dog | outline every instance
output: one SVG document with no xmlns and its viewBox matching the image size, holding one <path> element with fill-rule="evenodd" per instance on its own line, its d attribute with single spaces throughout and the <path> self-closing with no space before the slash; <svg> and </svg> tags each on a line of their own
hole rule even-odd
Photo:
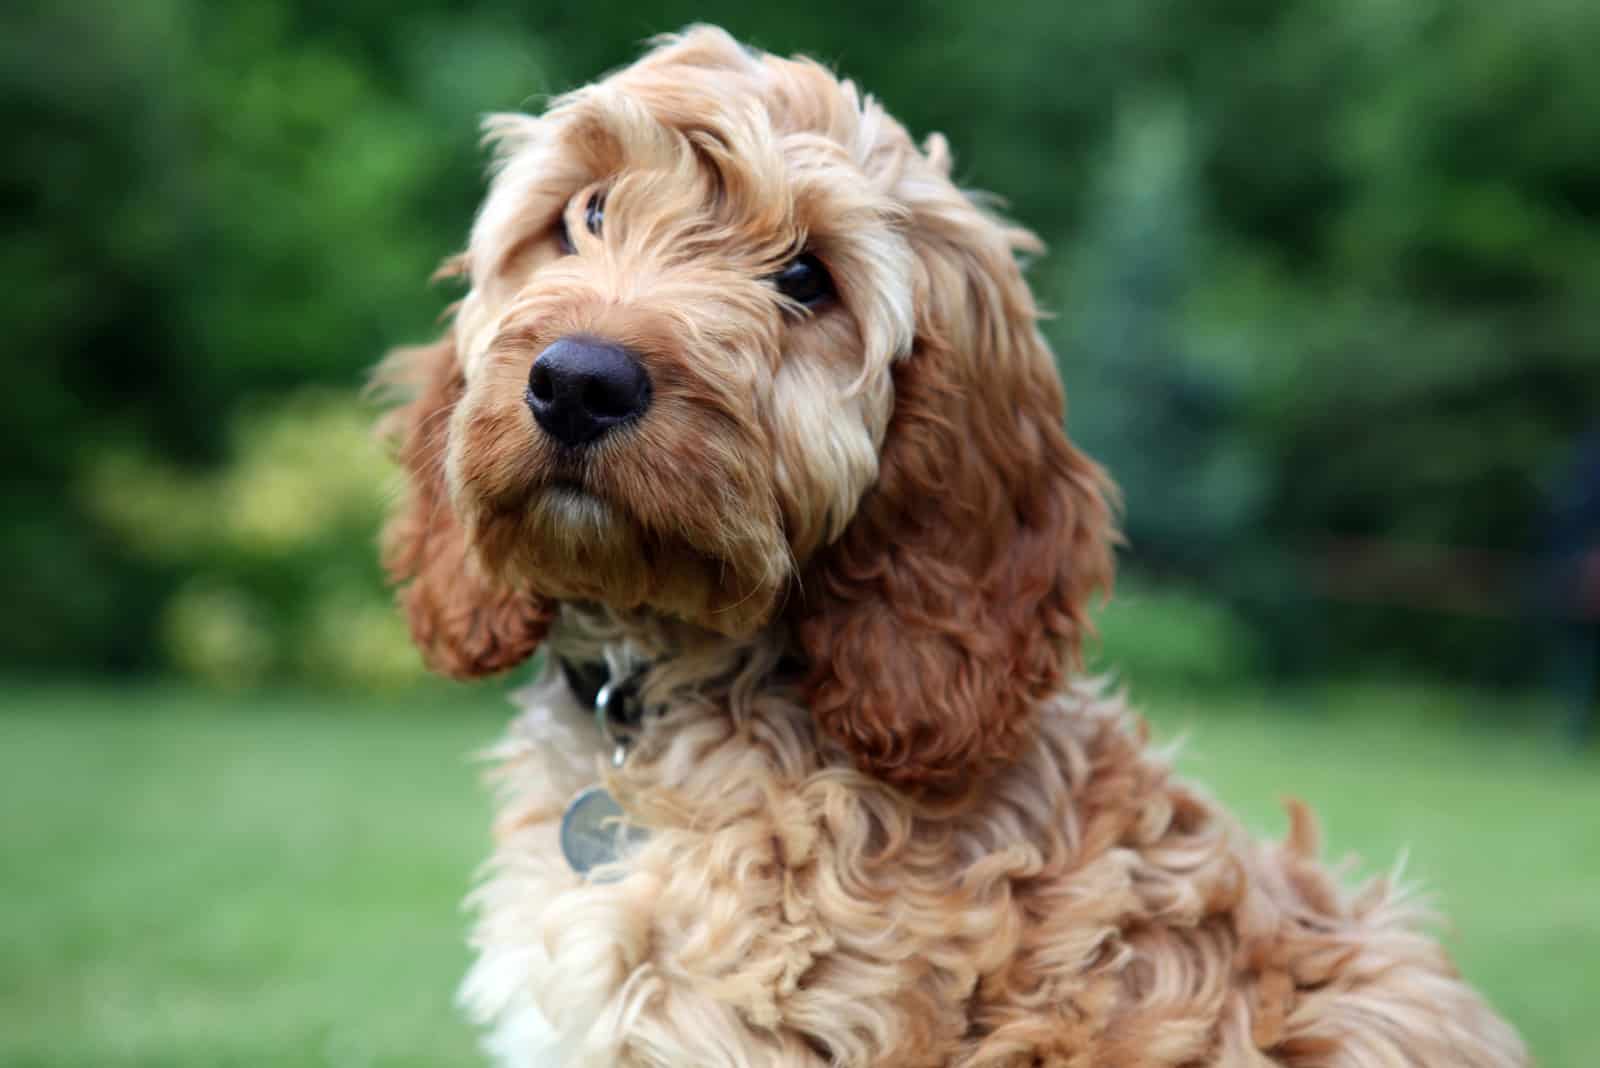
<svg viewBox="0 0 1600 1068">
<path fill-rule="evenodd" d="M 949 147 L 937 134 L 919 145 L 872 99 L 816 63 L 748 50 L 719 29 L 699 27 L 660 40 L 634 65 L 556 100 L 542 116 L 495 115 L 485 125 L 496 163 L 466 250 L 442 269 L 467 285 L 439 342 L 391 356 L 380 378 L 408 392 L 387 420 L 410 489 L 386 526 L 385 558 L 416 643 L 435 670 L 464 679 L 509 670 L 543 646 L 547 666 L 495 756 L 501 801 L 492 865 L 474 897 L 476 958 L 461 995 L 503 1065 L 792 1066 L 1498 1068 L 1529 1063 L 1518 1037 L 1458 975 L 1407 899 L 1381 881 L 1349 894 L 1319 862 L 1312 818 L 1295 806 L 1286 842 L 1256 842 L 1206 794 L 1174 777 L 1122 700 L 1082 674 L 1090 604 L 1110 591 L 1116 533 L 1112 484 L 1064 435 L 1064 395 L 1017 257 L 1041 251 L 1037 240 L 952 184 Z"/>
</svg>

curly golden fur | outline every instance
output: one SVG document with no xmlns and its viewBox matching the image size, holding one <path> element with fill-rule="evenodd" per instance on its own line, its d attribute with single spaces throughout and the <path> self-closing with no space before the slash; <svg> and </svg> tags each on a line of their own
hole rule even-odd
<svg viewBox="0 0 1600 1068">
<path fill-rule="evenodd" d="M 435 669 L 464 678 L 504 670 L 545 645 L 569 659 L 648 664 L 641 696 L 653 715 L 619 769 L 557 672 L 522 695 L 526 709 L 497 753 L 503 802 L 491 872 L 476 896 L 478 957 L 463 994 L 504 1064 L 729 1065 L 1396 1068 L 1527 1064 L 1519 1039 L 1456 974 L 1411 907 L 1382 880 L 1348 895 L 1319 863 L 1311 817 L 1297 808 L 1283 845 L 1256 843 L 1206 795 L 1175 779 L 1122 705 L 1073 675 L 1092 597 L 1110 586 L 1114 535 L 1109 482 L 1064 436 L 1062 391 L 1015 255 L 1038 244 L 953 186 L 943 140 L 917 145 L 876 103 L 814 63 L 753 53 L 714 28 L 665 39 L 635 65 L 556 101 L 544 115 L 494 117 L 495 175 L 466 252 L 446 266 L 470 285 L 440 343 L 396 354 L 384 372 L 412 395 L 388 422 L 412 488 L 387 530 L 386 557 L 418 644 Z M 650 379 L 649 410 L 581 449 L 561 444 L 530 415 L 529 369 L 555 342 L 577 336 L 627 346 Z M 568 800 L 599 780 L 646 835 L 596 879 L 569 871 L 555 837 Z M 837 295 L 808 306 L 785 296 L 773 279 L 803 253 L 825 265 Z"/>
</svg>

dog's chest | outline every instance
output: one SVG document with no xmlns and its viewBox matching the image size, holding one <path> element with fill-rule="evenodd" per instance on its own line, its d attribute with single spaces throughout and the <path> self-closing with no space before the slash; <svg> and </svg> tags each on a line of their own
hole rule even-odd
<svg viewBox="0 0 1600 1068">
<path fill-rule="evenodd" d="M 1527 1063 L 1518 1042 L 1396 910 L 1367 903 L 1352 911 L 1297 848 L 1241 848 L 1238 828 L 1142 754 L 1119 705 L 1064 699 L 1041 716 L 1038 742 L 981 803 L 958 814 L 930 811 L 820 757 L 803 710 L 757 700 L 744 718 L 708 711 L 670 717 L 671 737 L 653 746 L 646 737 L 611 784 L 624 811 L 651 829 L 604 879 L 575 875 L 559 849 L 559 823 L 570 798 L 599 780 L 606 754 L 588 716 L 557 686 L 531 693 L 527 711 L 499 751 L 502 803 L 490 876 L 476 893 L 478 957 L 462 993 L 502 1063 L 519 1066 L 957 1066 L 1023 1063 L 1258 1063 L 1265 1048 L 1302 1040 L 1365 1054 L 1335 1063 L 1463 1064 L 1467 1049 L 1483 1067 Z M 1410 1006 L 1391 1032 L 1372 1029 L 1371 1005 Z M 1328 969 L 1352 985 L 1335 989 Z"/>
<path fill-rule="evenodd" d="M 495 1020 L 507 1064 L 693 1064 L 875 1062 L 887 1048 L 903 1049 L 912 1064 L 917 1050 L 949 1049 L 966 1027 L 963 1005 L 1008 938 L 994 909 L 954 907 L 954 899 L 986 891 L 950 885 L 951 859 L 935 850 L 899 858 L 891 873 L 874 859 L 911 829 L 901 805 L 849 774 L 817 768 L 814 741 L 803 718 L 774 714 L 734 728 L 725 717 L 679 717 L 669 744 L 642 748 L 610 785 L 625 815 L 651 829 L 628 843 L 615 864 L 580 877 L 561 850 L 561 825 L 572 800 L 599 778 L 603 747 L 583 714 L 556 690 L 533 702 L 499 753 L 503 796 L 492 875 L 477 893 L 479 958 L 464 989 L 464 1000 L 484 1021 Z M 542 1061 L 512 1054 L 538 1045 Z"/>
</svg>

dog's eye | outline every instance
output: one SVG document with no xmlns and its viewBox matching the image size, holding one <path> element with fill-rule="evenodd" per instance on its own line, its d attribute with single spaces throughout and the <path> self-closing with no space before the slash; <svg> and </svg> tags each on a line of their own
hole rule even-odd
<svg viewBox="0 0 1600 1068">
<path fill-rule="evenodd" d="M 604 214 L 604 201 L 600 193 L 591 196 L 584 206 L 584 224 L 591 234 L 600 235 Z M 576 251 L 565 212 L 558 217 L 555 227 L 555 234 L 558 247 L 564 255 L 573 255 Z"/>
<path fill-rule="evenodd" d="M 798 257 L 783 268 L 773 279 L 779 291 L 790 299 L 807 306 L 814 306 L 836 295 L 833 281 L 825 266 L 814 255 L 807 253 Z"/>
</svg>

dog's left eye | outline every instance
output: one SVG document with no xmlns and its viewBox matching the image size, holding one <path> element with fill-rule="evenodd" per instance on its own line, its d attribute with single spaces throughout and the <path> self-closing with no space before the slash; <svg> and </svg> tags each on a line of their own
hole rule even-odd
<svg viewBox="0 0 1600 1068">
<path fill-rule="evenodd" d="M 604 217 L 604 198 L 597 193 L 590 197 L 586 205 L 584 216 L 585 225 L 591 234 L 600 235 Z"/>
<path fill-rule="evenodd" d="M 836 295 L 833 281 L 825 266 L 814 255 L 807 253 L 797 257 L 772 278 L 779 291 L 790 299 L 807 306 L 814 306 Z"/>
</svg>

